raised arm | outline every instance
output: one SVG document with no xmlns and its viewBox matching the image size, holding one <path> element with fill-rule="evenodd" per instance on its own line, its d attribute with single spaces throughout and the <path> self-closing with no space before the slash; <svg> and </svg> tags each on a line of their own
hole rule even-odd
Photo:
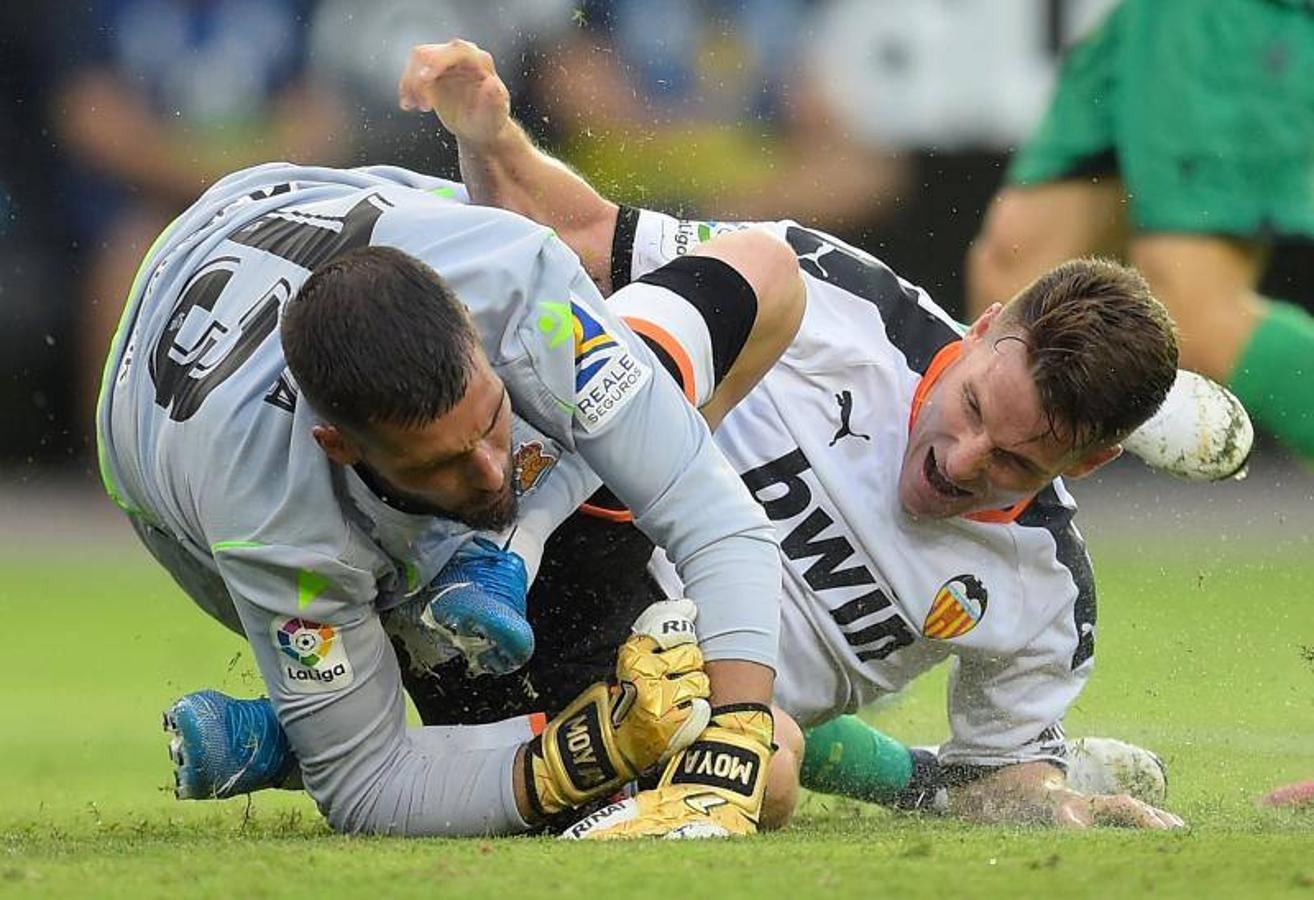
<svg viewBox="0 0 1314 900">
<path fill-rule="evenodd" d="M 619 206 L 605 199 L 568 166 L 538 149 L 510 115 L 508 90 L 496 72 L 491 55 L 471 43 L 460 39 L 444 43 L 419 45 L 413 48 L 399 84 L 399 101 L 404 110 L 435 111 L 444 127 L 458 139 L 460 170 L 472 202 L 511 210 L 554 229 L 565 243 L 573 249 L 604 296 L 611 292 L 610 260 Z"/>
<path fill-rule="evenodd" d="M 548 226 L 578 255 L 589 276 L 605 297 L 630 280 L 630 247 L 616 242 L 619 207 L 603 197 L 572 169 L 535 146 L 510 115 L 508 91 L 496 72 L 491 55 L 471 43 L 460 39 L 445 43 L 419 45 L 413 48 L 398 88 L 402 108 L 436 112 L 441 122 L 458 140 L 461 171 L 471 202 L 511 210 Z M 721 235 L 699 245 L 691 254 L 715 257 L 733 267 L 752 287 L 754 308 L 747 314 L 753 323 L 734 364 L 710 397 L 700 401 L 700 411 L 713 428 L 770 368 L 793 339 L 803 316 L 805 292 L 792 249 L 759 229 Z M 622 311 L 623 318 L 654 319 L 640 308 Z M 631 240 L 638 216 L 630 220 Z M 620 283 L 612 277 L 619 266 Z"/>
</svg>

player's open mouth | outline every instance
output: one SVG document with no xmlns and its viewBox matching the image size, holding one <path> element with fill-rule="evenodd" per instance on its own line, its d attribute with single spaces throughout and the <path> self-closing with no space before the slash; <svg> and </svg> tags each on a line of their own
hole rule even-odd
<svg viewBox="0 0 1314 900">
<path fill-rule="evenodd" d="M 929 448 L 924 463 L 924 475 L 928 483 L 936 491 L 947 498 L 958 498 L 970 496 L 972 492 L 958 487 L 940 472 L 934 456 L 934 448 Z"/>
</svg>

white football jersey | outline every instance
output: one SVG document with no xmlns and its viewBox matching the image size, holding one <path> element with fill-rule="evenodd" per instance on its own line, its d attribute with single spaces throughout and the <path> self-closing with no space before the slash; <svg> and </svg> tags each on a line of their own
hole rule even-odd
<svg viewBox="0 0 1314 900">
<path fill-rule="evenodd" d="M 927 295 L 868 254 L 792 222 L 754 224 L 788 241 L 798 253 L 807 292 L 807 308 L 799 333 L 776 366 L 720 426 L 714 438 L 768 514 L 782 543 L 786 592 L 776 686 L 776 701 L 806 726 L 858 708 L 899 689 L 946 658 L 955 657 L 948 704 L 953 738 L 942 747 L 942 760 L 951 764 L 994 765 L 1028 759 L 1063 760 L 1061 719 L 1091 672 L 1095 617 L 1093 579 L 1082 541 L 1072 524 L 1076 504 L 1057 480 L 1023 509 L 987 517 L 997 521 L 916 520 L 903 512 L 895 491 L 915 397 L 957 353 L 961 330 Z M 688 222 L 644 211 L 635 226 L 631 276 L 636 278 L 725 230 L 750 227 L 741 223 Z M 695 372 L 706 372 L 707 343 L 682 339 Z M 681 336 L 692 332 L 687 311 L 660 326 Z M 678 590 L 659 558 L 657 577 Z M 704 399 L 711 386 L 700 382 L 694 393 Z"/>
</svg>

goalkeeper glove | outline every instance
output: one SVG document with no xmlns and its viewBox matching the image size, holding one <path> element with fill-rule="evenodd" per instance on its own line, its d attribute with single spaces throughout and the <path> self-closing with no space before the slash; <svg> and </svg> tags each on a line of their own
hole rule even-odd
<svg viewBox="0 0 1314 900">
<path fill-rule="evenodd" d="M 561 837 L 568 839 L 608 840 L 638 837 L 701 838 L 751 834 L 757 832 L 773 745 L 773 721 L 770 708 L 762 704 L 744 703 L 719 707 L 712 712 L 711 724 L 693 743 L 669 762 L 657 787 L 603 809 L 575 823 Z"/>
<path fill-rule="evenodd" d="M 655 602 L 640 615 L 618 653 L 615 680 L 608 684 L 598 682 L 586 689 L 529 744 L 524 755 L 525 779 L 532 807 L 543 818 L 609 795 L 621 786 L 690 744 L 705 728 L 710 717 L 709 686 L 693 626 L 697 608 L 688 599 Z"/>
</svg>

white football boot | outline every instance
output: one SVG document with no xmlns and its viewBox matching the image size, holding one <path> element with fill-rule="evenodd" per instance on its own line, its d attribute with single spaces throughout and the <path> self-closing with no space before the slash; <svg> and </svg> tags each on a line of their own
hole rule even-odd
<svg viewBox="0 0 1314 900">
<path fill-rule="evenodd" d="M 1167 789 L 1167 775 L 1164 763 L 1156 754 L 1141 747 L 1111 738 L 1085 737 L 1068 741 L 1068 762 L 1067 785 L 1073 789 L 1088 795 L 1127 794 L 1152 806 L 1162 806 Z"/>
<path fill-rule="evenodd" d="M 1226 388 L 1194 372 L 1179 370 L 1175 381 L 1160 409 L 1144 424 L 1123 441 L 1123 447 L 1151 467 L 1189 481 L 1205 482 L 1244 477 L 1246 465 L 1253 447 L 1254 432 L 1249 416 L 1239 400 Z"/>
</svg>

